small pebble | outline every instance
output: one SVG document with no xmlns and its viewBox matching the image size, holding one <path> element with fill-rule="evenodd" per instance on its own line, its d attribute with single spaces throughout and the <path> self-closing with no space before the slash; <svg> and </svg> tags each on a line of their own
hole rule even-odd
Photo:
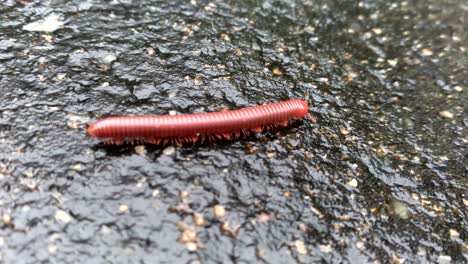
<svg viewBox="0 0 468 264">
<path fill-rule="evenodd" d="M 389 151 L 385 146 L 381 145 L 377 148 L 377 152 L 378 156 L 383 156 L 387 155 Z"/>
<path fill-rule="evenodd" d="M 389 60 L 391 59 L 387 60 L 387 62 L 391 67 L 392 65 L 392 67 L 397 65 L 398 61 L 398 59 Z"/>
<path fill-rule="evenodd" d="M 261 222 L 266 222 L 270 220 L 270 216 L 268 214 L 263 212 L 264 213 L 259 214 L 257 217 L 258 221 Z"/>
<path fill-rule="evenodd" d="M 81 164 L 76 164 L 72 166 L 71 169 L 75 171 L 81 171 L 82 169 Z"/>
<path fill-rule="evenodd" d="M 320 218 L 323 218 L 324 215 L 316 208 L 312 206 L 310 206 L 311 211 Z"/>
<path fill-rule="evenodd" d="M 44 39 L 45 40 L 50 43 L 52 43 L 53 37 L 50 35 L 42 35 L 42 36 Z"/>
<path fill-rule="evenodd" d="M 60 73 L 56 75 L 57 79 L 60 80 L 64 80 L 66 76 L 66 74 L 64 73 Z"/>
<path fill-rule="evenodd" d="M 355 188 L 358 186 L 358 183 L 356 179 L 351 179 L 351 180 L 347 182 L 347 184 Z"/>
<path fill-rule="evenodd" d="M 146 147 L 143 145 L 137 145 L 139 146 L 135 146 L 134 149 L 137 154 L 144 156 L 146 153 Z"/>
<path fill-rule="evenodd" d="M 48 245 L 48 252 L 51 254 L 55 254 L 57 252 L 58 248 L 56 245 Z"/>
<path fill-rule="evenodd" d="M 422 50 L 421 49 L 421 54 L 424 56 L 429 56 L 433 55 L 433 51 L 427 48 L 426 48 Z"/>
<path fill-rule="evenodd" d="M 178 241 L 178 242 L 186 244 L 187 243 L 191 243 L 189 242 L 196 243 L 197 241 L 197 234 L 196 230 L 194 226 L 189 226 L 183 223 L 179 223 L 178 226 L 178 228 L 181 233 L 181 235 Z"/>
<path fill-rule="evenodd" d="M 450 228 L 449 233 L 451 238 L 458 237 L 460 236 L 459 232 L 457 230 L 451 229 Z"/>
<path fill-rule="evenodd" d="M 438 205 L 434 204 L 432 208 L 436 213 L 442 213 L 443 209 L 443 208 Z"/>
<path fill-rule="evenodd" d="M 150 56 L 154 55 L 155 51 L 152 47 L 150 47 L 146 49 L 146 53 L 149 57 Z"/>
<path fill-rule="evenodd" d="M 442 162 L 449 161 L 449 158 L 448 157 L 444 155 L 445 156 L 440 156 L 438 157 Z"/>
<path fill-rule="evenodd" d="M 242 56 L 243 54 L 242 50 L 239 48 L 234 48 L 233 51 L 236 56 Z"/>
<path fill-rule="evenodd" d="M 366 39 L 368 39 L 372 37 L 372 33 L 368 32 L 367 32 L 363 34 L 363 38 Z"/>
<path fill-rule="evenodd" d="M 307 254 L 307 250 L 305 245 L 303 241 L 299 240 L 295 240 L 294 243 L 294 244 L 297 250 L 300 255 L 305 255 Z"/>
<path fill-rule="evenodd" d="M 364 247 L 364 243 L 361 241 L 359 241 L 356 243 L 356 247 L 359 249 L 363 249 Z"/>
<path fill-rule="evenodd" d="M 55 214 L 55 219 L 58 221 L 65 223 L 65 224 L 70 222 L 72 219 L 72 217 L 65 211 L 61 210 L 57 210 Z"/>
<path fill-rule="evenodd" d="M 167 147 L 162 151 L 163 155 L 170 156 L 174 155 L 176 151 L 176 150 L 174 146 L 169 146 Z"/>
<path fill-rule="evenodd" d="M 325 77 L 321 77 L 317 79 L 317 81 L 325 83 L 328 83 L 329 81 L 329 79 Z"/>
<path fill-rule="evenodd" d="M 119 206 L 119 211 L 123 213 L 127 213 L 129 210 L 129 209 L 128 205 L 123 204 Z"/>
<path fill-rule="evenodd" d="M 226 212 L 224 207 L 221 205 L 218 205 L 214 206 L 214 213 L 216 217 L 220 218 L 224 216 L 225 216 Z"/>
<path fill-rule="evenodd" d="M 278 68 L 274 68 L 272 72 L 273 72 L 274 75 L 278 76 L 282 75 L 282 73 Z"/>
<path fill-rule="evenodd" d="M 331 245 L 320 245 L 320 247 L 319 247 L 321 252 L 325 253 L 329 253 L 332 252 L 332 248 Z"/>
<path fill-rule="evenodd" d="M 37 78 L 42 82 L 46 80 L 47 78 L 44 76 L 39 74 L 38 76 L 37 74 Z"/>
<path fill-rule="evenodd" d="M 446 255 L 441 255 L 438 257 L 438 261 L 442 263 L 447 263 L 452 261 L 450 260 L 452 260 L 450 256 Z"/>
<path fill-rule="evenodd" d="M 10 226 L 12 223 L 12 219 L 10 214 L 6 213 L 4 213 L 2 219 L 3 223 L 8 226 Z"/>
<path fill-rule="evenodd" d="M 160 192 L 159 189 L 155 189 L 152 194 L 153 198 L 154 197 L 158 196 Z"/>
<path fill-rule="evenodd" d="M 30 23 L 24 26 L 23 25 L 23 30 L 35 32 L 53 32 L 60 28 L 64 27 L 64 22 L 63 22 L 61 17 L 57 15 L 49 15 L 49 16 L 41 20 Z"/>
<path fill-rule="evenodd" d="M 453 89 L 458 92 L 464 91 L 462 90 L 464 89 L 460 86 L 455 86 Z"/>
<path fill-rule="evenodd" d="M 439 112 L 439 116 L 440 115 L 443 117 L 451 119 L 454 117 L 454 114 L 446 110 Z"/>
<path fill-rule="evenodd" d="M 224 41 L 229 42 L 231 40 L 228 34 L 221 34 L 221 37 Z"/>
<path fill-rule="evenodd" d="M 101 233 L 105 235 L 111 233 L 112 230 L 106 225 L 103 225 L 101 228 Z"/>
<path fill-rule="evenodd" d="M 72 121 L 78 122 L 83 124 L 84 123 L 88 122 L 90 118 L 88 117 L 90 116 L 83 115 L 79 115 L 71 113 L 67 113 L 69 114 L 67 115 L 69 120 Z"/>
<path fill-rule="evenodd" d="M 37 190 L 39 185 L 38 184 L 38 183 L 29 179 L 21 179 L 20 182 L 21 185 L 27 189 L 31 191 Z"/>
<path fill-rule="evenodd" d="M 118 58 L 113 54 L 108 54 L 102 58 L 102 63 L 108 65 L 110 64 Z"/>
<path fill-rule="evenodd" d="M 30 179 L 34 177 L 34 174 L 31 172 L 24 172 L 24 175 L 25 177 Z"/>
<path fill-rule="evenodd" d="M 237 238 L 240 225 L 236 224 L 233 225 L 229 222 L 223 222 L 220 226 L 220 230 L 221 230 L 223 234 L 227 235 L 233 238 Z"/>
<path fill-rule="evenodd" d="M 89 116 L 83 115 L 79 115 L 71 113 L 68 113 L 67 117 L 68 117 L 67 125 L 68 127 L 73 129 L 77 129 L 83 126 L 90 120 Z"/>
<path fill-rule="evenodd" d="M 349 135 L 350 131 L 351 133 L 352 128 L 342 128 L 344 129 L 340 129 L 342 130 L 340 131 L 342 135 L 346 136 Z"/>
<path fill-rule="evenodd" d="M 198 213 L 195 213 L 193 216 L 193 220 L 195 224 L 195 225 L 200 226 L 202 226 L 206 224 L 206 223 L 205 219 L 203 215 Z"/>
<path fill-rule="evenodd" d="M 403 264 L 405 261 L 405 259 L 401 258 L 397 257 L 399 256 L 393 255 L 392 256 L 392 263 L 395 264 Z"/>
<path fill-rule="evenodd" d="M 189 242 L 185 244 L 187 245 L 186 246 L 189 251 L 192 252 L 196 251 L 198 248 L 197 244 L 193 242 Z"/>
<path fill-rule="evenodd" d="M 382 33 L 382 29 L 378 28 L 375 28 L 371 30 L 376 34 L 377 35 L 383 34 Z"/>
<path fill-rule="evenodd" d="M 409 217 L 409 212 L 406 204 L 405 204 L 401 202 L 396 201 L 394 202 L 393 202 L 392 206 L 395 214 L 402 219 L 408 219 Z"/>
<path fill-rule="evenodd" d="M 171 98 L 173 98 L 177 96 L 177 91 L 172 91 L 168 93 L 168 97 Z"/>
<path fill-rule="evenodd" d="M 187 191 L 182 191 L 179 193 L 179 197 L 182 199 L 185 199 L 189 197 L 189 192 Z"/>
</svg>

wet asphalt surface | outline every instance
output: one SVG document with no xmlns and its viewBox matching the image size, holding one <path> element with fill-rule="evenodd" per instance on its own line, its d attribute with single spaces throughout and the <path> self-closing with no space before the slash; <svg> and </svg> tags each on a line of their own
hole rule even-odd
<svg viewBox="0 0 468 264">
<path fill-rule="evenodd" d="M 22 1 L 2 0 L 0 8 L 0 260 L 5 263 L 393 263 L 466 263 L 468 258 L 467 115 L 467 4 L 463 1 L 210 1 Z M 106 147 L 86 135 L 86 126 L 104 116 L 204 112 L 238 108 L 289 99 L 306 97 L 318 122 L 303 121 L 277 132 L 234 141 L 192 146 L 161 147 L 151 146 Z"/>
</svg>

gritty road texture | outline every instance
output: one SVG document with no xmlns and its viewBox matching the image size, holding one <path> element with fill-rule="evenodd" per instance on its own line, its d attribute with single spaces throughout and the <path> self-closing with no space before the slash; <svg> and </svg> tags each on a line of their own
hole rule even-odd
<svg viewBox="0 0 468 264">
<path fill-rule="evenodd" d="M 452 263 L 464 263 L 468 260 L 467 113 L 467 3 L 461 0 L 395 1 L 372 0 L 364 1 L 276 1 L 216 0 L 212 1 L 42 0 L 19 1 L 1 0 L 0 12 L 0 260 L 5 263 Z M 160 148 L 152 146 L 106 147 L 86 135 L 86 127 L 100 116 L 204 112 L 245 107 L 291 98 L 307 98 L 318 123 L 306 121 L 279 132 L 233 141 L 193 146 Z"/>
</svg>

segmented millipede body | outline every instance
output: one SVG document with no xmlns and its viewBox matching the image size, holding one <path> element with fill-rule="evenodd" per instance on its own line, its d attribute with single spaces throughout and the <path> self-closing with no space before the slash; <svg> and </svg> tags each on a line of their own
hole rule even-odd
<svg viewBox="0 0 468 264">
<path fill-rule="evenodd" d="M 306 100 L 294 99 L 269 104 L 229 111 L 172 115 L 125 116 L 114 117 L 110 117 L 99 120 L 92 124 L 88 129 L 88 133 L 90 136 L 104 139 L 105 143 L 116 144 L 130 143 L 167 144 L 174 144 L 190 142 L 194 143 L 199 141 L 204 142 L 221 138 L 230 139 L 234 139 L 244 135 L 248 135 L 253 132 L 257 133 L 267 129 L 287 126 L 291 120 L 301 118 L 308 116 L 312 121 L 316 120 L 308 113 L 309 109 Z"/>
</svg>

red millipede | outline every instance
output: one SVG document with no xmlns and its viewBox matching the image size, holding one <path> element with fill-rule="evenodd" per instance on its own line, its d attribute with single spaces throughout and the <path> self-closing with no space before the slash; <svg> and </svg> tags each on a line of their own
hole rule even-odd
<svg viewBox="0 0 468 264">
<path fill-rule="evenodd" d="M 229 111 L 172 115 L 125 116 L 110 117 L 99 120 L 90 125 L 87 131 L 90 136 L 104 139 L 105 143 L 112 144 L 134 143 L 163 144 L 195 143 L 199 141 L 204 142 L 221 138 L 228 139 L 233 139 L 238 138 L 242 135 L 249 135 L 252 133 L 258 133 L 264 130 L 287 126 L 291 120 L 301 118 L 305 116 L 315 122 L 315 119 L 308 113 L 309 109 L 306 101 L 297 99 Z"/>
</svg>

